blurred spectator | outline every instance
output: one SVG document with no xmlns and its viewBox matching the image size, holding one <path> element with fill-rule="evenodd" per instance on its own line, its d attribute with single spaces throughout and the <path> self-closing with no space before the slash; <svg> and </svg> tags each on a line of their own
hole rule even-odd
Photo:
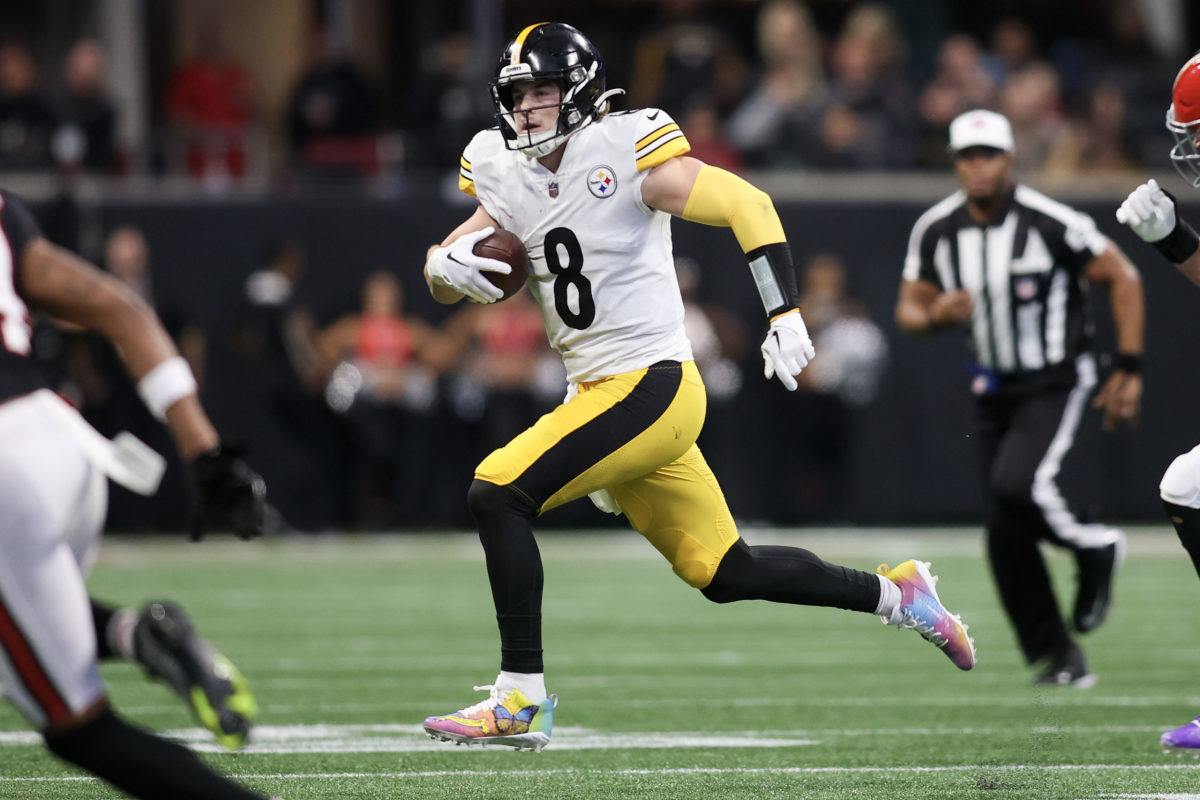
<svg viewBox="0 0 1200 800">
<path fill-rule="evenodd" d="M 919 104 L 921 127 L 920 164 L 929 168 L 950 168 L 951 160 L 945 145 L 947 128 L 952 119 L 970 108 L 988 108 L 995 103 L 996 85 L 983 62 L 983 54 L 974 39 L 964 33 L 948 36 L 940 47 L 936 74 L 920 93 Z"/>
<path fill-rule="evenodd" d="M 64 88 L 55 98 L 54 110 L 57 124 L 53 140 L 53 155 L 60 168 L 80 168 L 89 172 L 112 172 L 117 165 L 116 133 L 117 115 L 115 107 L 103 90 L 105 54 L 97 42 L 85 39 L 76 43 L 68 53 L 64 67 Z"/>
<path fill-rule="evenodd" d="M 791 518 L 826 521 L 847 518 L 849 511 L 845 506 L 853 471 L 854 435 L 854 409 L 867 405 L 877 395 L 887 359 L 886 339 L 880 328 L 869 319 L 864 303 L 849 295 L 845 265 L 835 253 L 824 253 L 814 257 L 803 274 L 800 303 L 818 355 L 799 376 L 800 389 L 789 417 L 789 453 L 795 454 L 786 470 L 794 506 L 788 512 Z"/>
<path fill-rule="evenodd" d="M 915 104 L 912 90 L 903 75 L 905 46 L 891 12 L 881 5 L 869 3 L 855 8 L 848 18 L 833 48 L 828 96 L 818 124 L 820 151 L 816 166 L 828 169 L 892 169 L 913 166 L 917 156 Z"/>
<path fill-rule="evenodd" d="M 1137 169 L 1126 134 L 1126 111 L 1124 95 L 1116 85 L 1105 81 L 1093 87 L 1085 93 L 1083 111 L 1070 120 L 1054 144 L 1043 168 L 1043 173 L 1067 178 L 1083 174 L 1125 172 Z"/>
<path fill-rule="evenodd" d="M 1015 140 L 1014 171 L 1030 174 L 1038 172 L 1045 165 L 1056 140 L 1063 132 L 1064 124 L 1058 75 L 1050 65 L 1044 62 L 1035 62 L 1012 74 L 1001 88 L 999 110 L 1011 122 Z"/>
<path fill-rule="evenodd" d="M 691 147 L 690 155 L 710 165 L 738 173 L 744 169 L 745 163 L 740 152 L 724 135 L 717 110 L 708 98 L 697 96 L 690 102 L 681 116 L 677 118 L 677 122 L 686 136 Z"/>
<path fill-rule="evenodd" d="M 751 165 L 763 167 L 780 167 L 801 165 L 813 161 L 818 147 L 816 124 L 818 112 L 825 100 L 826 86 L 822 63 L 822 42 L 807 7 L 798 0 L 768 0 L 759 11 L 757 28 L 759 55 L 763 63 L 763 72 L 749 96 L 739 105 L 728 122 L 727 131 L 730 142 L 741 151 Z"/>
<path fill-rule="evenodd" d="M 108 526 L 115 530 L 130 530 L 144 527 L 151 530 L 180 530 L 186 526 L 189 506 L 183 470 L 166 430 L 147 410 L 114 347 L 101 337 L 85 332 L 71 332 L 66 335 L 65 352 L 67 370 L 81 413 L 99 431 L 109 438 L 121 431 L 129 431 L 168 459 L 168 470 L 153 501 L 134 494 L 114 484 L 110 488 Z M 112 231 L 104 242 L 104 268 L 155 309 L 201 384 L 206 376 L 207 348 L 205 335 L 180 308 L 165 306 L 155 297 L 150 250 L 141 229 L 124 225 Z"/>
<path fill-rule="evenodd" d="M 247 172 L 247 140 L 255 115 L 254 100 L 255 88 L 252 73 L 233 59 L 226 46 L 218 23 L 209 20 L 198 30 L 194 53 L 175 70 L 171 77 L 167 97 L 168 116 L 182 145 L 187 174 L 202 179 L 213 188 L 221 188 L 232 178 L 242 178 Z"/>
<path fill-rule="evenodd" d="M 292 524 L 305 530 L 324 527 L 337 518 L 340 481 L 344 480 L 344 453 L 336 423 L 320 396 L 324 377 L 315 344 L 316 325 L 311 313 L 299 300 L 297 292 L 307 265 L 307 252 L 298 242 L 282 239 L 270 243 L 263 251 L 258 268 L 247 277 L 235 314 L 229 341 L 231 360 L 226 375 L 225 395 L 238 406 L 232 415 L 243 427 L 229 429 L 252 447 L 279 508 Z"/>
<path fill-rule="evenodd" d="M 50 144 L 54 121 L 50 104 L 38 82 L 37 68 L 29 49 L 22 43 L 8 42 L 0 45 L 0 170 L 37 170 L 49 168 L 52 164 Z"/>
<path fill-rule="evenodd" d="M 361 311 L 343 317 L 319 333 L 315 343 L 330 376 L 325 395 L 329 406 L 345 416 L 352 432 L 351 489 L 355 495 L 349 518 L 356 524 L 377 527 L 409 526 L 428 521 L 424 498 L 433 492 L 427 454 L 436 450 L 436 438 L 429 422 L 437 397 L 436 374 L 449 358 L 449 345 L 439 331 L 418 318 L 404 314 L 404 291 L 393 273 L 380 270 L 370 275 L 363 286 Z"/>
<path fill-rule="evenodd" d="M 406 159 L 408 164 L 443 169 L 453 168 L 466 145 L 477 131 L 494 125 L 492 104 L 486 89 L 486 79 L 471 71 L 472 42 L 468 32 L 455 32 L 435 43 L 427 56 L 421 59 L 422 71 L 410 84 L 409 94 L 404 103 L 405 125 L 409 136 L 406 146 Z"/>
<path fill-rule="evenodd" d="M 287 377 L 289 383 L 297 379 L 304 385 L 311 387 L 320 381 L 318 360 L 314 345 L 315 323 L 310 312 L 296 301 L 295 293 L 306 267 L 307 255 L 303 247 L 294 241 L 280 240 L 272 243 L 264 250 L 261 267 L 247 278 L 232 338 L 233 351 L 245 361 L 260 362 Z"/>
<path fill-rule="evenodd" d="M 640 37 L 634 47 L 630 102 L 631 107 L 658 107 L 677 118 L 699 96 L 708 99 L 723 118 L 742 97 L 747 72 L 745 59 L 721 28 L 708 20 L 700 0 L 668 0 L 663 5 L 664 21 L 658 28 Z"/>
<path fill-rule="evenodd" d="M 984 56 L 983 64 L 994 85 L 1001 85 L 1013 74 L 1034 63 L 1037 58 L 1037 50 L 1034 34 L 1028 22 L 1016 17 L 1006 17 L 999 20 L 992 30 L 989 52 Z M 969 107 L 986 107 L 983 103 Z"/>
<path fill-rule="evenodd" d="M 822 253 L 813 258 L 804 273 L 801 300 L 801 305 L 816 347 L 821 347 L 821 358 L 817 359 L 801 375 L 801 384 L 814 392 L 836 394 L 844 404 L 854 407 L 866 406 L 877 396 L 886 364 L 888 349 L 883 331 L 870 319 L 866 304 L 849 293 L 847 271 L 840 257 L 833 253 Z"/>
<path fill-rule="evenodd" d="M 1149 38 L 1143 14 L 1147 13 L 1146 5 L 1128 0 L 1113 0 L 1107 22 L 1107 34 L 1096 43 L 1090 58 L 1091 78 L 1113 83 L 1120 88 L 1125 102 L 1128 145 L 1135 160 L 1146 164 L 1157 163 L 1164 149 L 1169 149 L 1171 142 L 1163 127 L 1163 119 L 1169 99 L 1165 98 L 1161 87 L 1172 82 L 1178 65 L 1174 61 L 1164 62 L 1158 58 Z"/>
<path fill-rule="evenodd" d="M 566 381 L 561 359 L 549 346 L 540 309 L 526 289 L 503 302 L 489 305 L 467 305 L 446 321 L 444 329 L 456 352 L 456 373 L 451 392 L 456 412 L 461 419 L 480 422 L 482 429 L 475 461 L 509 441 L 528 426 L 530 420 L 561 402 L 566 389 Z"/>
<path fill-rule="evenodd" d="M 293 153 L 306 166 L 317 168 L 352 168 L 359 172 L 371 173 L 379 168 L 378 143 L 374 135 L 376 131 L 377 104 L 373 89 L 344 47 L 334 44 L 328 27 L 318 22 L 309 33 L 308 63 L 291 95 L 287 116 L 288 133 Z"/>
<path fill-rule="evenodd" d="M 736 361 L 745 353 L 748 340 L 748 333 L 744 324 L 734 315 L 720 308 L 702 302 L 700 298 L 701 274 L 697 262 L 686 256 L 676 255 L 675 269 L 685 312 L 684 324 L 696 364 L 705 383 L 709 400 L 718 403 L 731 400 L 742 388 L 742 376 Z"/>
</svg>

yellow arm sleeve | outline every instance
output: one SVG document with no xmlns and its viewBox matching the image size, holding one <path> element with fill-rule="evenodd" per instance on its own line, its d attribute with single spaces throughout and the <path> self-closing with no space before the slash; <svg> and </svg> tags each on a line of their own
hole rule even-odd
<svg viewBox="0 0 1200 800">
<path fill-rule="evenodd" d="M 687 200 L 682 217 L 687 220 L 713 226 L 730 227 L 744 252 L 748 253 L 762 246 L 786 242 L 782 226 L 769 195 L 743 179 L 725 170 L 705 164 L 701 167 Z"/>
</svg>

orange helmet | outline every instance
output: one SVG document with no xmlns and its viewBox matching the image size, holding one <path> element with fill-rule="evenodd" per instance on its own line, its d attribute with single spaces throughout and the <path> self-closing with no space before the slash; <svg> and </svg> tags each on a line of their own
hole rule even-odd
<svg viewBox="0 0 1200 800">
<path fill-rule="evenodd" d="M 1171 160 L 1182 176 L 1195 187 L 1200 187 L 1200 152 L 1197 148 L 1200 137 L 1200 51 L 1187 61 L 1179 72 L 1175 80 L 1172 93 L 1172 103 L 1167 112 L 1166 127 L 1174 135 L 1176 142 L 1170 153 Z"/>
</svg>

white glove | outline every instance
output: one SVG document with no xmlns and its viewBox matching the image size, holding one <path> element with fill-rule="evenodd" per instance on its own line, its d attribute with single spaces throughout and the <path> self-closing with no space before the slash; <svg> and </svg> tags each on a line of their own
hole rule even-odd
<svg viewBox="0 0 1200 800">
<path fill-rule="evenodd" d="M 589 494 L 588 496 L 592 503 L 600 510 L 607 513 L 615 515 L 619 515 L 623 513 L 618 504 L 607 489 L 601 489 Z M 578 393 L 578 387 L 576 383 L 569 383 L 563 404 L 570 402 Z"/>
<path fill-rule="evenodd" d="M 491 283 L 484 272 L 511 273 L 511 267 L 504 262 L 475 255 L 472 250 L 475 244 L 493 233 L 495 229 L 489 226 L 480 230 L 464 234 L 449 245 L 434 249 L 428 257 L 426 271 L 433 283 L 450 287 L 478 303 L 492 303 L 503 297 L 503 291 Z"/>
<path fill-rule="evenodd" d="M 761 348 L 764 361 L 764 376 L 768 379 L 775 375 L 790 392 L 797 389 L 798 384 L 795 378 L 815 355 L 814 348 L 799 310 L 777 317 L 771 324 Z"/>
<path fill-rule="evenodd" d="M 1140 238 L 1147 242 L 1156 242 L 1162 240 L 1172 232 L 1176 225 L 1175 201 L 1152 179 L 1132 191 L 1116 212 L 1117 221 L 1129 226 Z"/>
</svg>

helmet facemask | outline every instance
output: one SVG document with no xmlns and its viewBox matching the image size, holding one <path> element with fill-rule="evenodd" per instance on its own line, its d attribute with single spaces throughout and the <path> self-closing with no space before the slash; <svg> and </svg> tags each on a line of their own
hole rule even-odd
<svg viewBox="0 0 1200 800">
<path fill-rule="evenodd" d="M 545 156 L 559 147 L 573 134 L 589 124 L 604 111 L 609 97 L 622 91 L 597 92 L 593 84 L 600 66 L 597 61 L 588 67 L 578 66 L 556 73 L 533 72 L 527 64 L 515 64 L 504 67 L 500 75 L 490 83 L 497 116 L 508 149 L 521 151 L 532 158 Z M 513 85 L 519 81 L 550 80 L 558 84 L 561 94 L 557 104 L 558 118 L 554 129 L 530 132 L 519 130 L 516 119 L 520 114 L 555 106 L 530 107 L 519 111 L 514 110 Z"/>
<path fill-rule="evenodd" d="M 1171 161 L 1182 177 L 1194 188 L 1200 188 L 1200 119 L 1189 122 L 1181 122 L 1176 119 L 1174 104 L 1167 111 L 1166 126 L 1175 138 L 1175 143 L 1170 152 Z"/>
</svg>

